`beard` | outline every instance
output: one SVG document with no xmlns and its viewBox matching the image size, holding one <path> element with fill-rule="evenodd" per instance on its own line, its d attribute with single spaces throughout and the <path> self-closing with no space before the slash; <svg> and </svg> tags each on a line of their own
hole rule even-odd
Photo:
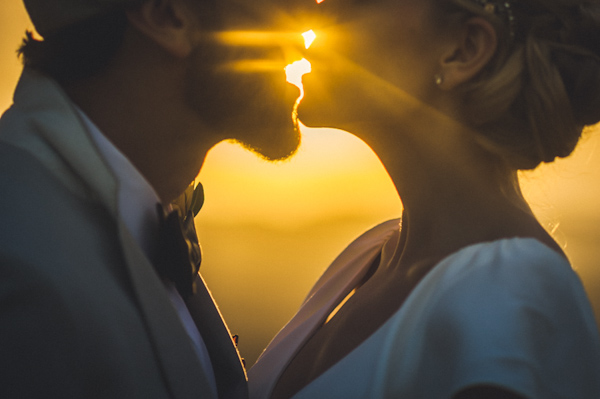
<svg viewBox="0 0 600 399">
<path fill-rule="evenodd" d="M 203 44 L 194 51 L 188 72 L 186 93 L 187 101 L 213 133 L 225 140 L 235 141 L 264 159 L 272 161 L 283 160 L 293 156 L 299 147 L 301 138 L 297 124 L 292 117 L 293 108 L 299 92 L 297 88 L 286 82 L 283 66 L 280 71 L 262 71 L 240 72 L 224 66 L 249 56 L 242 50 L 233 50 L 212 44 Z"/>
</svg>

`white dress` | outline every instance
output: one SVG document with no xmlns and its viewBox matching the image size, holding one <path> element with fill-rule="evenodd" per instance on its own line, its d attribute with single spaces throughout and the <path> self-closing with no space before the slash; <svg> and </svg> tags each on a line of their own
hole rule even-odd
<svg viewBox="0 0 600 399">
<path fill-rule="evenodd" d="M 592 310 L 579 278 L 563 256 L 533 238 L 511 238 L 467 246 L 442 260 L 423 278 L 398 311 L 365 341 L 295 395 L 295 399 L 342 398 L 382 398 L 433 399 L 448 398 L 468 386 L 483 384 L 503 387 L 528 398 L 600 399 L 600 339 Z M 381 253 L 383 262 L 391 256 L 399 234 L 398 219 L 380 225 L 362 235 L 338 257 L 319 280 L 297 313 L 273 340 L 249 372 L 250 399 L 269 398 L 277 380 L 295 353 L 322 323 L 331 311 L 360 280 L 376 257 Z"/>
</svg>

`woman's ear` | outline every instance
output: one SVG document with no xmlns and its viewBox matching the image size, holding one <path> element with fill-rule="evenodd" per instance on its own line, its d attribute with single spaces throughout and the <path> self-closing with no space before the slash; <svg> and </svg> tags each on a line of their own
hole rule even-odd
<svg viewBox="0 0 600 399">
<path fill-rule="evenodd" d="M 152 0 L 143 2 L 138 8 L 127 11 L 127 16 L 131 25 L 162 48 L 171 54 L 176 57 L 183 58 L 187 57 L 192 51 L 194 45 L 192 32 L 196 25 L 195 20 L 184 2 L 180 0 Z"/>
<path fill-rule="evenodd" d="M 473 17 L 467 21 L 457 33 L 456 40 L 450 41 L 451 47 L 443 55 L 440 61 L 441 73 L 444 81 L 439 84 L 440 88 L 448 90 L 468 81 L 478 74 L 488 63 L 495 54 L 497 46 L 497 35 L 492 23 L 481 17 Z"/>
</svg>

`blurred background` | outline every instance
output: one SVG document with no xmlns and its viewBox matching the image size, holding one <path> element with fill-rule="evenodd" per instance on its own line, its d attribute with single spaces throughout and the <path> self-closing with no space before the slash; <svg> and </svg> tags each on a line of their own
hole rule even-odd
<svg viewBox="0 0 600 399">
<path fill-rule="evenodd" d="M 351 240 L 375 224 L 400 215 L 401 206 L 392 183 L 374 153 L 362 142 L 346 132 L 329 129 L 304 129 L 302 147 L 293 159 L 278 163 L 267 163 L 235 144 L 223 143 L 211 150 L 199 177 L 206 191 L 206 205 L 195 220 L 204 252 L 202 271 L 233 333 L 240 336 L 240 351 L 250 367 L 270 340 L 294 313 L 311 286 L 333 259 Z M 522 175 L 523 189 L 538 217 L 564 248 L 582 279 L 600 321 L 600 137 L 600 132 L 593 130 L 586 134 L 576 152 L 570 157 Z M 0 112 L 9 107 L 21 70 L 16 51 L 26 29 L 33 29 L 20 0 L 1 0 L 0 5 Z"/>
</svg>

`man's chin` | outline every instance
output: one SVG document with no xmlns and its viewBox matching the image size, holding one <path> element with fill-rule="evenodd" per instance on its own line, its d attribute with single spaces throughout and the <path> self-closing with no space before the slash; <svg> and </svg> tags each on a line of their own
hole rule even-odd
<svg viewBox="0 0 600 399">
<path fill-rule="evenodd" d="M 301 137 L 297 122 L 293 117 L 292 113 L 297 94 L 294 89 L 286 88 L 286 92 L 278 96 L 269 97 L 264 95 L 262 104 L 246 107 L 242 123 L 236 124 L 240 129 L 234 134 L 229 135 L 233 140 L 262 158 L 271 161 L 281 161 L 289 158 L 297 152 L 301 141 Z"/>
<path fill-rule="evenodd" d="M 243 134 L 249 138 L 234 138 L 233 141 L 241 145 L 267 161 L 282 161 L 290 158 L 297 152 L 301 142 L 301 136 L 298 128 L 293 125 L 291 118 L 285 127 L 281 126 L 279 128 L 273 127 L 265 128 L 260 131 L 246 132 L 250 134 Z"/>
</svg>

